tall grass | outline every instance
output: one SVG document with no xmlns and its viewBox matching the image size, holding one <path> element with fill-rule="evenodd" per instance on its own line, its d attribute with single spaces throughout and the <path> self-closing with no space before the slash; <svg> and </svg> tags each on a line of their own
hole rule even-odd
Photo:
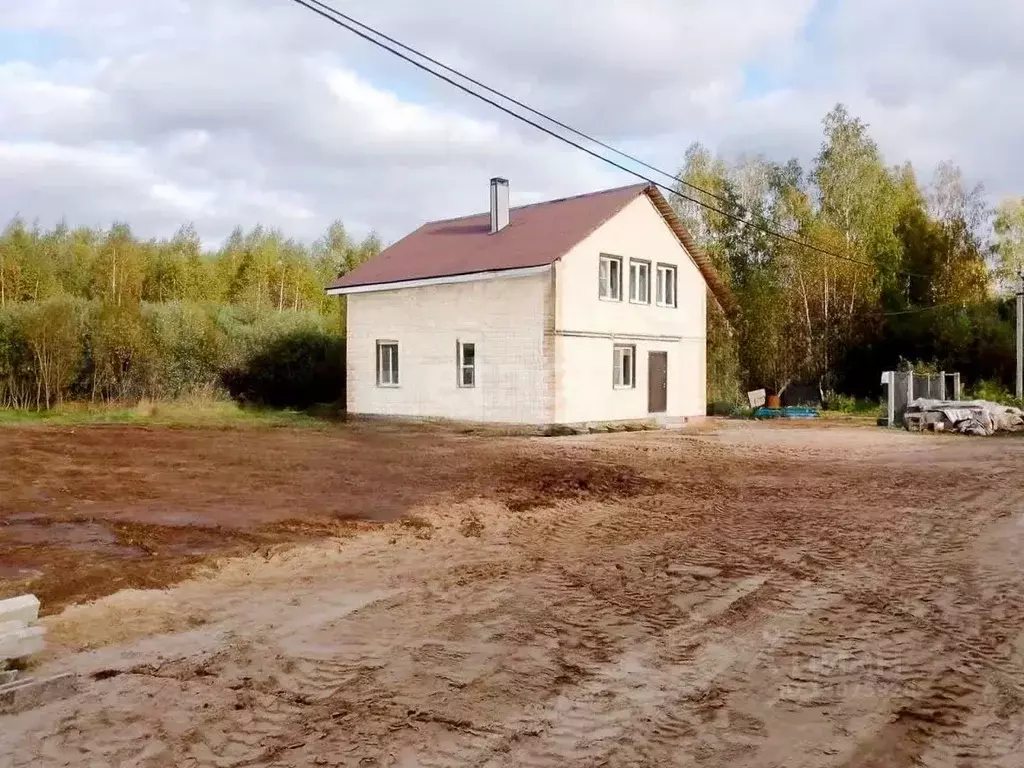
<svg viewBox="0 0 1024 768">
<path fill-rule="evenodd" d="M 132 425 L 146 425 L 187 428 L 192 427 L 297 427 L 323 429 L 337 419 L 337 413 L 328 409 L 305 411 L 245 405 L 229 399 L 196 394 L 173 401 L 159 401 L 143 400 L 134 404 L 81 402 L 69 401 L 46 410 L 28 409 L 0 409 L 0 427 L 9 426 L 27 427 L 37 426 Z"/>
</svg>

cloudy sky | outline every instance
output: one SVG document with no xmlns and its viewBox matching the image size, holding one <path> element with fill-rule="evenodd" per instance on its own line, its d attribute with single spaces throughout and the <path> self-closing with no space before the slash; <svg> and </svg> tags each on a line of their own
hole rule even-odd
<svg viewBox="0 0 1024 768">
<path fill-rule="evenodd" d="M 0 0 L 0 222 L 16 214 L 49 225 L 62 216 L 70 223 L 96 225 L 127 219 L 140 234 L 163 237 L 190 220 L 213 245 L 236 224 L 276 226 L 302 239 L 313 239 L 337 218 L 360 235 L 374 229 L 390 241 L 425 219 L 453 216 L 485 209 L 490 176 L 508 176 L 514 204 L 633 182 L 633 178 L 559 144 L 388 56 L 288 0 Z M 810 161 L 820 145 L 820 119 L 837 100 L 867 121 L 890 163 L 910 158 L 925 177 L 940 160 L 951 159 L 994 197 L 1024 193 L 1024 89 L 1024 4 L 1017 0 L 679 0 L 518 0 L 497 4 L 466 0 L 333 0 L 332 5 L 535 106 L 669 170 L 676 170 L 687 145 L 696 139 L 725 154 L 745 152 Z"/>
</svg>

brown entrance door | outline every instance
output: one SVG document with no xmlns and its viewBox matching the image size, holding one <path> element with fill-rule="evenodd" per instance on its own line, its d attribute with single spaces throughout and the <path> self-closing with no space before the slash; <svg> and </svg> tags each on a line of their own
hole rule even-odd
<svg viewBox="0 0 1024 768">
<path fill-rule="evenodd" d="M 648 374 L 648 397 L 650 413 L 663 413 L 667 411 L 667 352 L 657 352 L 651 351 L 649 355 Z"/>
</svg>

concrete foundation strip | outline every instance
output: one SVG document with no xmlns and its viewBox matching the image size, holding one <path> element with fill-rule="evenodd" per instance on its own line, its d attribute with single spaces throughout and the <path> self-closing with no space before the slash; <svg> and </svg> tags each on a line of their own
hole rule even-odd
<svg viewBox="0 0 1024 768">
<path fill-rule="evenodd" d="M 64 673 L 54 676 L 40 679 L 29 677 L 0 686 L 0 715 L 13 714 L 63 698 L 78 691 L 78 676 L 72 673 Z"/>
</svg>

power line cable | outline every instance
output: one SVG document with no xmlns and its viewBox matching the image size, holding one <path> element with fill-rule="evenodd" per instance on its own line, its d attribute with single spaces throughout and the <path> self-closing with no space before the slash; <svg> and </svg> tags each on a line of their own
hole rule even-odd
<svg viewBox="0 0 1024 768">
<path fill-rule="evenodd" d="M 952 307 L 966 308 L 966 304 L 962 302 L 947 302 L 929 306 L 897 311 L 883 312 L 882 315 L 888 317 L 918 314 L 930 311 Z"/>
<path fill-rule="evenodd" d="M 647 169 L 704 194 L 723 203 L 733 205 L 735 201 L 686 180 L 677 175 L 658 168 L 637 157 L 615 147 L 566 123 L 492 87 L 481 81 L 434 58 L 429 55 L 398 40 L 318 0 L 307 0 L 312 4 L 404 50 L 484 90 L 581 138 Z"/>
<path fill-rule="evenodd" d="M 361 38 L 445 82 L 556 139 L 614 167 L 632 175 L 664 191 L 776 238 L 837 259 L 873 269 L 878 269 L 876 264 L 837 253 L 770 228 L 756 224 L 736 214 L 725 211 L 648 177 L 641 173 L 595 151 L 529 118 L 415 59 L 399 50 L 389 46 L 387 42 L 394 39 L 385 36 L 372 27 L 361 22 L 347 22 L 348 17 L 330 6 L 317 0 L 292 0 L 297 4 L 349 31 Z M 895 273 L 929 280 L 926 275 L 899 270 Z M 511 103 L 522 104 L 486 86 L 482 86 Z M 477 82 L 449 67 L 440 65 L 469 82 Z M 411 52 L 415 50 L 396 41 L 392 43 Z M 677 177 L 659 170 L 660 174 L 679 180 Z M 525 106 L 536 115 L 544 114 Z M 582 137 L 587 135 L 569 128 Z M 624 157 L 629 157 L 617 150 L 611 149 Z M 434 61 L 417 52 L 425 60 Z M 562 125 L 544 116 L 551 122 Z"/>
</svg>

